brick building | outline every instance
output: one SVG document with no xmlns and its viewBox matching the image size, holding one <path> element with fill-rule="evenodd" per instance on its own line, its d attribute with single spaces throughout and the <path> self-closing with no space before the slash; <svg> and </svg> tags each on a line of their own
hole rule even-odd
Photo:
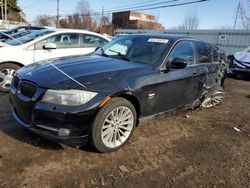
<svg viewBox="0 0 250 188">
<path fill-rule="evenodd" d="M 120 28 L 121 29 L 146 29 L 163 30 L 164 28 L 165 27 L 161 24 L 156 22 L 155 20 L 155 16 L 141 13 L 137 12 L 130 11 L 127 11 L 123 12 L 116 12 L 112 14 L 112 24 L 116 29 Z"/>
</svg>

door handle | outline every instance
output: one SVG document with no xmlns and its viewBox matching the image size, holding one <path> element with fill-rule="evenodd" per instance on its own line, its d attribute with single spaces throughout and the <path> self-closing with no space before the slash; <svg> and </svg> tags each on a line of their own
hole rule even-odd
<svg viewBox="0 0 250 188">
<path fill-rule="evenodd" d="M 191 75 L 195 76 L 198 76 L 198 73 L 196 72 Z"/>
</svg>

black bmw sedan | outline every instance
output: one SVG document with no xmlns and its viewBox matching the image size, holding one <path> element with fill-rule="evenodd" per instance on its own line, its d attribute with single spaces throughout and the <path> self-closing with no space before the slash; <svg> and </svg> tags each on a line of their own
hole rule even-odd
<svg viewBox="0 0 250 188">
<path fill-rule="evenodd" d="M 171 35 L 153 35 L 128 35 L 120 37 L 100 48 L 94 54 L 87 56 L 75 56 L 34 63 L 18 70 L 11 84 L 10 101 L 13 107 L 13 114 L 17 122 L 24 127 L 37 134 L 57 142 L 80 147 L 88 141 L 100 152 L 109 152 L 119 149 L 128 141 L 135 127 L 142 121 L 151 117 L 156 117 L 158 114 L 197 107 L 211 107 L 220 103 L 224 96 L 223 88 L 221 86 L 221 73 L 222 67 L 218 59 L 218 52 L 208 44 L 194 39 Z"/>
</svg>

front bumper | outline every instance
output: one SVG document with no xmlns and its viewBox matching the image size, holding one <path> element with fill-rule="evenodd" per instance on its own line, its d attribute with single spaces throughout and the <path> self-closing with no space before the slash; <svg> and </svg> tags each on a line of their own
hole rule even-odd
<svg viewBox="0 0 250 188">
<path fill-rule="evenodd" d="M 80 146 L 86 144 L 88 140 L 88 135 L 76 136 L 58 136 L 55 134 L 59 132 L 59 129 L 51 129 L 50 127 L 38 125 L 39 126 L 35 126 L 28 124 L 27 124 L 18 117 L 18 116 L 13 109 L 13 115 L 15 119 L 21 126 L 30 131 L 45 138 L 54 142 L 61 143 L 72 146 Z M 40 126 L 40 130 L 39 128 Z"/>
<path fill-rule="evenodd" d="M 10 93 L 9 98 L 13 108 L 13 113 L 14 117 L 18 123 L 24 127 L 32 132 L 55 142 L 63 143 L 68 145 L 75 146 L 79 146 L 84 145 L 87 141 L 90 130 L 91 124 L 99 110 L 98 105 L 86 104 L 81 106 L 73 107 L 59 105 L 39 102 L 40 100 L 46 90 L 45 89 L 34 86 L 34 91 L 31 96 L 30 93 L 31 89 L 27 92 L 16 87 L 12 84 Z"/>
</svg>

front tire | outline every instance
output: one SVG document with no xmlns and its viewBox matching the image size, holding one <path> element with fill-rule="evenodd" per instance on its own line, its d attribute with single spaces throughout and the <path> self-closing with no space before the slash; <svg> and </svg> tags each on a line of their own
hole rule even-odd
<svg viewBox="0 0 250 188">
<path fill-rule="evenodd" d="M 12 63 L 2 63 L 4 64 L 0 64 L 0 91 L 3 92 L 8 92 L 10 89 L 11 82 L 13 77 L 15 73 L 15 72 L 21 67 L 17 65 Z"/>
<path fill-rule="evenodd" d="M 137 121 L 137 116 L 136 111 L 133 105 L 128 100 L 119 97 L 115 97 L 108 102 L 99 112 L 96 117 L 93 123 L 90 135 L 92 144 L 97 151 L 105 153 L 106 152 L 111 152 L 117 150 L 127 143 L 132 134 Z"/>
</svg>

